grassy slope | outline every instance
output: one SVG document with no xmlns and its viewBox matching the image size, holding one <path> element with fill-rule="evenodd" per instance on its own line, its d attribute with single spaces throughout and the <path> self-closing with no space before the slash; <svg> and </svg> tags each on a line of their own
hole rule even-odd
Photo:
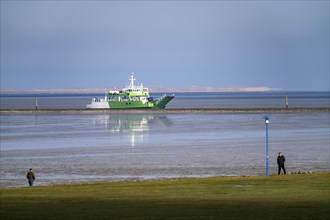
<svg viewBox="0 0 330 220">
<path fill-rule="evenodd" d="M 273 176 L 269 177 L 223 177 L 200 179 L 182 179 L 136 182 L 126 182 L 76 185 L 63 185 L 10 189 L 0 189 L 1 207 L 1 220 L 10 219 L 221 219 L 330 219 L 329 201 L 330 173 L 322 173 L 320 174 Z"/>
</svg>

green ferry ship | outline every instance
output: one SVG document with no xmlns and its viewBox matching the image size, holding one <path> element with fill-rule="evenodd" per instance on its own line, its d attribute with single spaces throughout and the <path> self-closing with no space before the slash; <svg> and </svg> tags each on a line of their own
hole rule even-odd
<svg viewBox="0 0 330 220">
<path fill-rule="evenodd" d="M 134 73 L 132 73 L 130 79 L 130 85 L 126 87 L 119 91 L 108 91 L 105 95 L 104 99 L 102 98 L 93 98 L 90 104 L 86 105 L 86 108 L 91 109 L 164 109 L 169 102 L 176 96 L 173 95 L 168 95 L 164 94 L 162 97 L 156 98 L 150 97 L 148 88 L 144 88 L 142 83 L 139 85 L 134 85 L 135 78 L 134 77 Z"/>
</svg>

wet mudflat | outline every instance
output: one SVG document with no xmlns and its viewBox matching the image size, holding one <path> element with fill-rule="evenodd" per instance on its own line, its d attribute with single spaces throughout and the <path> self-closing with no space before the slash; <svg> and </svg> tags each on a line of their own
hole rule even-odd
<svg viewBox="0 0 330 220">
<path fill-rule="evenodd" d="M 110 181 L 188 177 L 229 176 L 245 176 L 263 175 L 265 171 L 265 133 L 264 114 L 260 113 L 200 113 L 151 113 L 129 114 L 118 113 L 114 114 L 28 114 L 8 114 L 1 115 L 1 188 L 27 186 L 25 175 L 28 168 L 32 167 L 35 171 L 37 176 L 36 185 L 43 185 L 64 183 Z M 282 151 L 286 157 L 286 167 L 289 172 L 308 171 L 328 171 L 329 157 L 329 112 L 309 112 L 307 113 L 278 113 L 270 114 L 269 135 L 269 159 L 270 173 L 274 175 L 277 171 L 276 156 L 278 151 Z"/>
</svg>

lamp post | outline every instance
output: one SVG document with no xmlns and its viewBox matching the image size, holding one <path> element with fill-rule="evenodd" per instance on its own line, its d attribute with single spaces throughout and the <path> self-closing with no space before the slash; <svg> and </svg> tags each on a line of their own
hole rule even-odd
<svg viewBox="0 0 330 220">
<path fill-rule="evenodd" d="M 268 167 L 268 130 L 269 118 L 267 115 L 263 118 L 265 119 L 266 129 L 266 176 L 269 176 Z"/>
</svg>

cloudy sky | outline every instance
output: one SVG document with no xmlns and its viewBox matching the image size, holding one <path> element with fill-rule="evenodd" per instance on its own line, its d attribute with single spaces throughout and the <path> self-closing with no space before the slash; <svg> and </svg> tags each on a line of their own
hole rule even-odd
<svg viewBox="0 0 330 220">
<path fill-rule="evenodd" d="M 219 88 L 226 87 L 265 87 L 287 91 L 329 91 L 329 1 L 154 1 L 1 1 L 1 89 L 68 88 L 106 88 L 125 85 L 131 72 L 136 72 L 137 81 L 149 86 L 182 87 L 194 86 Z"/>
</svg>

